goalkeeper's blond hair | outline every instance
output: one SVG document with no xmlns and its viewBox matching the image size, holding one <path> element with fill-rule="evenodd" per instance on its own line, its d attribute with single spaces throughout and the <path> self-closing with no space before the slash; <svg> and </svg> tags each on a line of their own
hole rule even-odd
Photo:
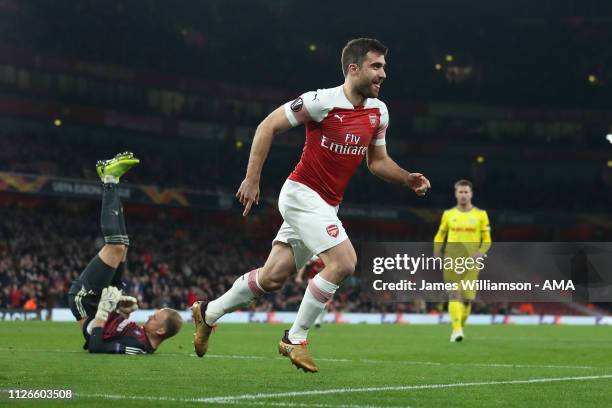
<svg viewBox="0 0 612 408">
<path fill-rule="evenodd" d="M 180 330 L 183 324 L 183 320 L 179 313 L 175 310 L 170 308 L 161 309 L 166 313 L 165 326 L 165 332 L 162 339 L 167 339 L 177 334 Z"/>
</svg>

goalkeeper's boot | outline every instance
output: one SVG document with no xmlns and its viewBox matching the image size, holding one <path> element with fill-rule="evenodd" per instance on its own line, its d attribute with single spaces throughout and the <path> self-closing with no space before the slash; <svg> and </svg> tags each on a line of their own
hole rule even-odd
<svg viewBox="0 0 612 408">
<path fill-rule="evenodd" d="M 116 155 L 114 158 L 106 160 L 99 160 L 96 164 L 96 170 L 103 183 L 118 183 L 121 176 L 123 176 L 129 169 L 138 164 L 140 160 L 134 156 L 134 154 L 130 152 L 124 152 Z"/>
<path fill-rule="evenodd" d="M 209 338 L 216 326 L 211 326 L 206 323 L 205 316 L 206 309 L 209 302 L 207 301 L 197 301 L 191 306 L 192 316 L 195 326 L 195 331 L 193 339 L 193 343 L 195 352 L 198 357 L 202 357 L 207 353 Z"/>
<path fill-rule="evenodd" d="M 301 369 L 305 372 L 310 372 L 314 373 L 320 371 L 310 356 L 307 349 L 307 343 L 305 340 L 299 344 L 292 344 L 288 337 L 288 330 L 285 330 L 285 333 L 279 344 L 278 349 L 279 353 L 289 358 L 294 366 L 295 365 L 297 369 Z"/>
<path fill-rule="evenodd" d="M 463 329 L 459 329 L 457 330 L 453 330 L 451 334 L 450 341 L 451 342 L 461 342 L 464 338 L 465 337 L 463 331 Z"/>
</svg>

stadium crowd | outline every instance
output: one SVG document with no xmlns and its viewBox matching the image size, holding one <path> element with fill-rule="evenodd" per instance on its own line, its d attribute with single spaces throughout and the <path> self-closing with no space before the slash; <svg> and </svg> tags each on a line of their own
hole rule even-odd
<svg viewBox="0 0 612 408">
<path fill-rule="evenodd" d="M 138 298 L 141 309 L 169 307 L 185 311 L 195 300 L 213 298 L 226 291 L 239 275 L 264 263 L 270 241 L 243 230 L 238 234 L 239 226 L 229 226 L 206 219 L 180 220 L 168 212 L 162 211 L 155 214 L 128 216 L 128 228 L 131 242 L 123 278 L 126 285 L 125 292 Z M 71 283 L 103 244 L 97 226 L 97 209 L 89 204 L 86 210 L 73 204 L 60 209 L 50 201 L 47 209 L 10 206 L 0 206 L 0 283 L 0 318 L 6 318 L 5 312 L 29 310 L 33 312 L 56 307 L 67 307 L 66 295 Z M 410 303 L 397 303 L 373 300 L 370 295 L 362 291 L 357 277 L 351 277 L 337 292 L 328 310 L 332 312 L 413 313 L 441 313 L 446 309 L 443 303 L 425 302 L 418 299 Z M 297 311 L 306 285 L 299 286 L 291 279 L 280 292 L 265 295 L 249 308 L 253 311 Z M 545 307 L 502 303 L 496 304 L 475 302 L 473 306 L 474 313 L 536 313 L 540 310 L 554 314 L 560 306 Z M 565 307 L 564 313 L 569 314 L 576 312 Z M 364 239 L 355 233 L 355 238 Z"/>
<path fill-rule="evenodd" d="M 216 297 L 227 290 L 239 275 L 264 263 L 269 240 L 255 241 L 222 226 L 201 225 L 197 223 L 178 222 L 162 214 L 153 220 L 136 219 L 128 223 L 132 245 L 129 251 L 123 279 L 127 286 L 126 292 L 138 298 L 141 308 L 153 308 L 170 307 L 183 311 L 196 300 Z M 102 244 L 96 226 L 95 213 L 85 219 L 67 211 L 6 207 L 0 207 L 0 217 L 4 220 L 0 225 L 0 309 L 16 309 L 66 307 L 65 295 L 73 279 L 77 277 Z M 353 279 L 336 295 L 333 310 L 352 311 L 391 311 L 395 308 L 391 305 L 383 307 L 361 295 L 357 281 Z M 267 295 L 255 306 L 259 311 L 282 310 L 297 310 L 305 288 L 290 282 L 279 292 Z"/>
</svg>

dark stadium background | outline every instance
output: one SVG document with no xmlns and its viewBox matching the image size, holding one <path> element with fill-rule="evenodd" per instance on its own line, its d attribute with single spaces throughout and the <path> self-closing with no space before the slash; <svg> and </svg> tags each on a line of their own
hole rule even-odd
<svg viewBox="0 0 612 408">
<path fill-rule="evenodd" d="M 130 292 L 139 296 L 143 308 L 167 306 L 184 309 L 196 298 L 221 295 L 237 276 L 262 263 L 281 220 L 274 203 L 283 181 L 299 159 L 304 136 L 302 127 L 276 138 L 262 176 L 262 202 L 253 214 L 244 219 L 233 195 L 243 178 L 254 128 L 272 109 L 308 90 L 341 84 L 339 53 L 348 38 L 376 37 L 390 47 L 386 80 L 380 95 L 390 108 L 391 125 L 387 136 L 390 155 L 403 166 L 426 174 L 434 188 L 421 200 L 403 188 L 388 185 L 368 174 L 364 164 L 350 185 L 340 214 L 353 241 L 432 241 L 443 209 L 453 205 L 452 184 L 462 177 L 475 182 L 475 204 L 489 211 L 495 241 L 608 241 L 612 230 L 612 144 L 605 137 L 612 132 L 612 3 L 601 1 L 502 1 L 354 2 L 244 1 L 165 2 L 159 1 L 36 1 L 0 0 L 0 309 L 21 309 L 32 298 L 38 308 L 66 306 L 65 291 L 101 243 L 98 232 L 99 193 L 94 163 L 124 150 L 134 151 L 143 162 L 125 177 L 125 203 L 131 242 L 127 275 Z M 436 311 L 443 306 L 378 304 L 361 295 L 356 280 L 349 281 L 336 296 L 335 309 L 345 311 Z M 257 305 L 260 310 L 296 310 L 304 290 L 292 284 Z M 537 304 L 535 312 L 589 313 L 574 305 Z M 478 310 L 500 312 L 517 310 L 519 305 L 479 305 Z M 592 313 L 610 310 L 607 304 L 592 307 Z"/>
</svg>

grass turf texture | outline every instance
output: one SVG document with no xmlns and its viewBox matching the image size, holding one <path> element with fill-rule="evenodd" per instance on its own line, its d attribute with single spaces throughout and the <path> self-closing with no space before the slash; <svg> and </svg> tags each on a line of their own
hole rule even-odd
<svg viewBox="0 0 612 408">
<path fill-rule="evenodd" d="M 225 406 L 366 407 L 429 407 L 524 406 L 543 407 L 612 406 L 612 330 L 608 327 L 528 326 L 467 326 L 465 342 L 452 344 L 448 342 L 449 326 L 407 326 L 327 325 L 310 333 L 310 349 L 321 371 L 315 375 L 296 370 L 286 358 L 279 358 L 276 348 L 285 325 L 221 325 L 213 335 L 208 355 L 201 359 L 193 354 L 191 343 L 192 326 L 189 322 L 181 333 L 166 343 L 153 356 L 90 355 L 81 349 L 82 341 L 76 323 L 28 322 L 0 322 L 0 389 L 71 389 L 78 395 L 71 401 L 8 401 L 6 393 L 0 395 L 0 406 L 41 406 L 134 407 Z M 355 391 L 273 397 L 269 396 L 213 400 L 208 398 L 262 394 L 288 393 L 349 388 Z M 544 379 L 540 382 L 511 384 L 506 382 Z M 406 387 L 402 389 L 382 390 L 378 387 Z M 549 381 L 577 376 L 583 379 Z M 417 387 L 435 384 L 441 387 Z"/>
</svg>

